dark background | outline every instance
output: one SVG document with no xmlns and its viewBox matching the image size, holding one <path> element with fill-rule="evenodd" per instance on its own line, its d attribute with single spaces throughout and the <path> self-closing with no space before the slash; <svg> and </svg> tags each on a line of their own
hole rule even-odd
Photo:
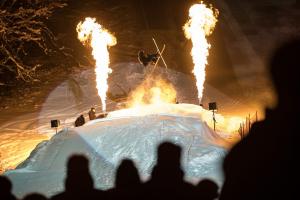
<svg viewBox="0 0 300 200">
<path fill-rule="evenodd" d="M 271 106 L 274 102 L 274 97 L 267 73 L 268 60 L 275 47 L 292 37 L 299 37 L 300 8 L 299 1 L 293 0 L 280 1 L 262 0 L 243 1 L 233 0 L 205 0 L 205 4 L 211 4 L 220 11 L 219 21 L 213 34 L 208 38 L 212 46 L 210 52 L 206 83 L 239 102 L 254 107 Z M 191 5 L 200 1 L 188 0 L 91 0 L 84 1 L 80 0 L 69 0 L 68 6 L 56 11 L 47 23 L 49 27 L 63 45 L 73 50 L 74 56 L 84 63 L 88 60 L 92 61 L 90 53 L 78 40 L 75 28 L 79 21 L 88 16 L 96 17 L 99 22 L 116 36 L 118 40 L 118 44 L 110 49 L 112 63 L 137 61 L 137 52 L 142 49 L 148 52 L 155 52 L 155 48 L 150 37 L 155 37 L 160 46 L 166 43 L 165 58 L 170 68 L 190 75 L 193 67 L 190 53 L 191 43 L 185 39 L 182 28 L 188 17 L 188 10 Z M 71 75 L 87 68 L 77 66 L 64 68 L 55 66 L 61 61 L 50 60 L 51 66 L 37 72 L 40 83 L 25 83 L 18 79 L 7 86 L 0 86 L 0 111 L 7 112 L 12 109 L 19 110 L 33 109 L 31 105 L 39 105 L 52 89 Z M 252 60 L 258 60 L 262 64 L 253 63 Z"/>
</svg>

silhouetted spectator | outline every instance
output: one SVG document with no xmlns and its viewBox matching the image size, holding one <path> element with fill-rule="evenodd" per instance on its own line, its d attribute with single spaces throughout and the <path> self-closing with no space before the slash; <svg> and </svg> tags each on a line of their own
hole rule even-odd
<svg viewBox="0 0 300 200">
<path fill-rule="evenodd" d="M 300 63 L 300 39 L 286 44 L 277 50 L 272 60 L 270 69 L 276 91 L 278 95 L 278 103 L 276 108 L 272 110 L 266 110 L 266 119 L 253 125 L 248 135 L 233 148 L 225 159 L 224 163 L 225 181 L 220 198 L 222 200 L 234 200 L 241 199 L 248 200 L 285 199 L 298 199 L 295 197 L 298 188 L 293 184 L 295 177 L 299 177 L 299 168 L 298 161 L 299 155 L 296 155 L 296 143 L 299 143 L 298 129 L 300 108 L 299 106 L 300 100 L 300 75 L 299 71 Z"/>
<path fill-rule="evenodd" d="M 32 194 L 27 195 L 22 199 L 25 200 L 46 200 L 48 199 L 44 196 L 40 194 L 36 193 L 32 193 Z"/>
<path fill-rule="evenodd" d="M 88 113 L 90 121 L 91 120 L 97 119 L 96 118 L 96 111 L 94 107 L 93 106 L 89 112 Z"/>
<path fill-rule="evenodd" d="M 65 191 L 51 198 L 54 200 L 72 199 L 100 199 L 102 198 L 104 193 L 101 191 L 94 189 L 93 180 L 91 175 L 89 171 L 89 163 L 86 157 L 85 157 L 81 155 L 73 155 L 69 160 L 67 166 L 67 176 L 65 182 Z"/>
<path fill-rule="evenodd" d="M 81 126 L 85 124 L 85 119 L 83 115 L 80 115 L 75 121 L 75 127 L 77 127 Z"/>
<path fill-rule="evenodd" d="M 0 199 L 7 200 L 16 200 L 16 197 L 11 193 L 12 189 L 12 184 L 10 180 L 6 177 L 4 176 L 0 176 Z"/>
<path fill-rule="evenodd" d="M 196 193 L 198 198 L 196 199 L 203 200 L 212 200 L 216 199 L 219 195 L 218 190 L 218 185 L 214 182 L 208 179 L 203 179 L 205 180 L 200 181 L 196 187 Z"/>
<path fill-rule="evenodd" d="M 152 176 L 150 180 L 146 183 L 144 185 L 145 198 L 152 199 L 187 199 L 193 197 L 195 189 L 191 184 L 187 183 L 183 180 L 184 173 L 181 167 L 180 161 L 181 157 L 181 148 L 173 143 L 166 142 L 159 145 L 157 155 L 157 163 L 152 172 Z"/>
<path fill-rule="evenodd" d="M 116 175 L 115 184 L 115 188 L 111 190 L 108 192 L 111 199 L 139 199 L 140 192 L 141 182 L 138 172 L 138 171 L 133 162 L 133 161 L 124 159 L 121 163 L 118 168 Z"/>
</svg>

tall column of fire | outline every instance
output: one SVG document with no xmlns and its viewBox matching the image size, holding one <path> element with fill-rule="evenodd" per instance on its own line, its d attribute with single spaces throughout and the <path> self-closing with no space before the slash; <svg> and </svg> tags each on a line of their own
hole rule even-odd
<svg viewBox="0 0 300 200">
<path fill-rule="evenodd" d="M 189 19 L 183 28 L 185 33 L 186 38 L 191 40 L 193 45 L 191 53 L 193 59 L 194 67 L 193 72 L 196 78 L 196 84 L 198 91 L 198 98 L 201 104 L 203 93 L 205 77 L 205 70 L 207 63 L 207 59 L 209 52 L 210 45 L 208 42 L 206 37 L 212 34 L 213 31 L 217 22 L 217 18 L 219 13 L 218 10 L 212 8 L 207 7 L 203 2 L 192 6 L 189 11 Z"/>
<path fill-rule="evenodd" d="M 108 75 L 113 71 L 109 67 L 110 60 L 109 57 L 109 53 L 108 48 L 112 46 L 116 45 L 117 41 L 116 38 L 99 24 L 97 23 L 95 18 L 91 18 L 87 17 L 85 21 L 78 24 L 76 29 L 78 34 L 78 38 L 83 44 L 91 46 L 92 50 L 92 54 L 96 62 L 95 70 L 96 76 L 96 86 L 98 91 L 98 95 L 100 96 L 102 104 L 102 110 L 106 112 L 106 93 L 108 89 L 108 82 L 107 84 Z"/>
</svg>

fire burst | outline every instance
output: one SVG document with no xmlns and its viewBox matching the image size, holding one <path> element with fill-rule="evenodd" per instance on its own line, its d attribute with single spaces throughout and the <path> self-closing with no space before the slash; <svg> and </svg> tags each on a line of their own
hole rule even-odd
<svg viewBox="0 0 300 200">
<path fill-rule="evenodd" d="M 153 105 L 160 105 L 170 103 L 174 103 L 176 99 L 176 91 L 172 84 L 171 83 L 166 81 L 161 77 L 155 77 L 155 80 L 151 77 L 147 77 L 136 89 L 131 92 L 127 106 L 130 107 L 139 107 L 152 104 Z"/>
<path fill-rule="evenodd" d="M 99 24 L 97 23 L 95 18 L 91 18 L 87 17 L 85 21 L 78 24 L 76 29 L 78 34 L 78 38 L 83 44 L 92 46 L 92 54 L 96 62 L 96 66 L 95 70 L 96 76 L 96 86 L 98 91 L 98 95 L 100 96 L 102 104 L 102 110 L 105 111 L 106 109 L 106 93 L 108 89 L 108 82 L 107 84 L 108 75 L 113 71 L 109 67 L 110 62 L 108 48 L 117 44 L 116 38 Z"/>
<path fill-rule="evenodd" d="M 196 78 L 197 83 L 196 83 L 198 91 L 198 96 L 200 103 L 203 95 L 204 84 L 205 78 L 205 68 L 207 64 L 207 59 L 209 52 L 210 45 L 205 37 L 211 35 L 217 22 L 217 18 L 219 14 L 218 10 L 211 8 L 207 7 L 202 1 L 200 4 L 196 4 L 191 7 L 189 11 L 189 16 L 190 18 L 183 28 L 187 39 L 191 39 L 193 46 L 191 53 L 193 59 L 194 67 L 193 72 Z"/>
</svg>

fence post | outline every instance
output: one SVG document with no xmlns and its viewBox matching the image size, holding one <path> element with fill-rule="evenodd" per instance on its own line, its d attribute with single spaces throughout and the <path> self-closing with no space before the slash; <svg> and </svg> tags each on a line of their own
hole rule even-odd
<svg viewBox="0 0 300 200">
<path fill-rule="evenodd" d="M 258 112 L 256 110 L 256 122 L 258 122 Z"/>
<path fill-rule="evenodd" d="M 245 129 L 245 124 L 243 122 L 242 127 L 242 137 L 244 137 Z"/>
<path fill-rule="evenodd" d="M 249 130 L 248 129 L 248 117 L 246 115 L 245 126 L 245 131 Z"/>
<path fill-rule="evenodd" d="M 244 137 L 244 126 L 243 121 L 241 124 L 240 122 L 239 134 L 242 140 Z"/>
<path fill-rule="evenodd" d="M 249 112 L 249 121 L 248 122 L 249 124 L 248 127 L 249 125 L 249 129 L 248 134 L 250 132 L 251 126 L 251 117 Z"/>
</svg>

